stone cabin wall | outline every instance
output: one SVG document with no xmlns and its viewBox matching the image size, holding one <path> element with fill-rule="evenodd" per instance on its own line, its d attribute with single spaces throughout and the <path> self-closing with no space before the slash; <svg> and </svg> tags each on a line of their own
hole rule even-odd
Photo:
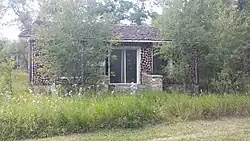
<svg viewBox="0 0 250 141">
<path fill-rule="evenodd" d="M 141 57 L 140 68 L 141 68 L 140 72 L 142 85 L 150 86 L 153 90 L 162 90 L 162 81 L 162 77 L 154 75 L 150 75 L 153 71 L 153 43 L 121 43 L 117 45 L 128 46 L 140 46 L 141 48 Z M 39 71 L 39 68 L 43 68 L 42 56 L 41 52 L 39 48 L 36 44 L 36 40 L 30 40 L 29 51 L 29 77 L 31 84 L 36 85 L 51 85 L 53 81 L 54 80 L 50 80 L 50 78 L 49 73 Z"/>
<path fill-rule="evenodd" d="M 162 91 L 163 89 L 163 85 L 162 80 L 163 76 L 159 75 L 151 75 L 144 73 L 142 75 L 142 84 L 145 85 L 146 88 L 150 90 L 157 91 Z"/>
</svg>

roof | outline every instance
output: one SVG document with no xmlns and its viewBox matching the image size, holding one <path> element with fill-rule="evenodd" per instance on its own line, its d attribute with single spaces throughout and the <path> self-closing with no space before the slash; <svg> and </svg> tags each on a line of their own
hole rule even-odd
<svg viewBox="0 0 250 141">
<path fill-rule="evenodd" d="M 150 26 L 146 26 L 130 25 L 116 25 L 111 28 L 113 36 L 117 36 L 121 38 L 121 40 L 152 40 L 152 41 L 156 40 L 160 40 L 159 35 L 160 37 L 160 30 L 156 28 Z"/>
<path fill-rule="evenodd" d="M 29 37 L 33 36 L 33 34 L 31 30 L 24 30 L 17 36 L 20 37 Z"/>
<path fill-rule="evenodd" d="M 129 41 L 134 40 L 141 41 L 139 40 L 148 41 L 163 41 L 163 38 L 160 38 L 160 30 L 156 28 L 150 26 L 134 25 L 113 25 L 111 28 L 113 36 L 116 37 L 117 37 L 121 40 L 127 40 Z M 33 35 L 33 33 L 29 30 L 23 30 L 19 35 L 19 37 L 32 37 Z"/>
</svg>

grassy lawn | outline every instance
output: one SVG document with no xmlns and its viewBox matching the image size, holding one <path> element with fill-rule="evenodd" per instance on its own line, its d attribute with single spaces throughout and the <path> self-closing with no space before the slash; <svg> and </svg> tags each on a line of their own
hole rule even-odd
<svg viewBox="0 0 250 141">
<path fill-rule="evenodd" d="M 112 130 L 93 132 L 95 133 L 78 134 L 67 136 L 55 137 L 46 139 L 30 140 L 25 141 L 128 141 L 138 141 L 142 140 L 155 141 L 178 141 L 187 140 L 198 141 L 202 140 L 207 141 L 238 141 L 240 140 L 245 141 L 250 140 L 250 118 L 223 118 L 223 119 L 211 121 L 206 120 L 202 120 L 187 122 L 179 122 L 168 125 L 169 124 L 164 124 L 153 126 L 149 126 L 145 128 L 141 129 L 127 130 Z"/>
</svg>

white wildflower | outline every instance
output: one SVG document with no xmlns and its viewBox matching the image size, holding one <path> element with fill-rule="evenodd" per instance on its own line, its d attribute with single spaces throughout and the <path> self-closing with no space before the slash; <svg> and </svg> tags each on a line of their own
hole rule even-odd
<svg viewBox="0 0 250 141">
<path fill-rule="evenodd" d="M 72 91 L 73 93 L 72 89 L 68 94 L 70 96 L 72 96 Z"/>
<path fill-rule="evenodd" d="M 132 91 L 130 94 L 135 94 L 136 93 L 138 89 L 138 85 L 136 83 L 132 82 L 130 87 Z"/>
<path fill-rule="evenodd" d="M 51 92 L 53 93 L 57 93 L 56 85 L 57 84 L 53 83 L 50 88 Z"/>
<path fill-rule="evenodd" d="M 80 87 L 79 90 L 78 96 L 80 96 L 82 93 L 82 87 Z"/>
</svg>

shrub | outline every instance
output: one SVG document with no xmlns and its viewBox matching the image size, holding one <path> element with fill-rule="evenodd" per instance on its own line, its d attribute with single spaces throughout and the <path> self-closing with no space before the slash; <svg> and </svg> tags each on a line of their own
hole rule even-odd
<svg viewBox="0 0 250 141">
<path fill-rule="evenodd" d="M 1 62 L 0 60 L 0 93 L 6 93 L 4 92 L 13 93 L 13 87 L 12 83 L 13 84 L 12 80 L 14 79 L 12 79 L 13 69 L 14 61 L 10 59 L 10 61 Z"/>
<path fill-rule="evenodd" d="M 250 108 L 250 101 L 249 96 L 243 95 L 210 95 L 192 96 L 184 94 L 171 94 L 160 92 L 145 92 L 140 95 L 111 94 L 95 95 L 68 97 L 46 96 L 25 94 L 11 95 L 4 95 L 0 97 L 0 140 L 14 140 L 28 138 L 37 138 L 83 132 L 87 132 L 100 129 L 119 128 L 136 128 L 141 127 L 147 124 L 152 124 L 160 122 L 172 122 L 177 119 L 188 120 L 217 118 L 224 116 L 249 116 Z"/>
</svg>

